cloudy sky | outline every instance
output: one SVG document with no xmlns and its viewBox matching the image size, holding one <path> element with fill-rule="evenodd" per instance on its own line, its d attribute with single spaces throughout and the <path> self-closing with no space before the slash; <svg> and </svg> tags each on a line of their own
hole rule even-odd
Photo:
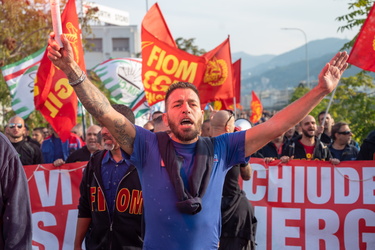
<svg viewBox="0 0 375 250">
<path fill-rule="evenodd" d="M 297 28 L 304 31 L 308 41 L 332 37 L 352 39 L 359 29 L 342 32 L 337 31 L 338 27 L 346 24 L 335 20 L 339 16 L 349 13 L 348 6 L 349 0 L 225 0 L 163 0 L 155 1 L 151 0 L 90 0 L 99 4 L 130 12 L 130 24 L 138 26 L 139 30 L 148 5 L 148 9 L 156 2 L 158 3 L 171 32 L 175 39 L 179 37 L 188 38 L 195 38 L 195 45 L 208 51 L 217 46 L 230 35 L 232 53 L 242 51 L 252 55 L 272 54 L 277 55 L 305 44 L 305 38 L 303 32 L 296 30 L 282 30 L 282 28 Z"/>
</svg>

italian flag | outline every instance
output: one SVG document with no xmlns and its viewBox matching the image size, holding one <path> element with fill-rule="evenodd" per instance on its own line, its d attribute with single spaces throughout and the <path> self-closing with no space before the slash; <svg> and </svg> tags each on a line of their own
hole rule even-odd
<svg viewBox="0 0 375 250">
<path fill-rule="evenodd" d="M 31 112 L 35 110 L 34 101 L 34 80 L 42 57 L 46 49 L 44 48 L 19 61 L 12 64 L 1 67 L 2 74 L 9 88 L 12 101 L 12 108 L 17 115 L 25 119 L 29 116 Z"/>
</svg>

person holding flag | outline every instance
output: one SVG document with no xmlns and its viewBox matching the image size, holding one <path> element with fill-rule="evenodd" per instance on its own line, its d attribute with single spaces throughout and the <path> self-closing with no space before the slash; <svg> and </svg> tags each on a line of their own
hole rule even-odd
<svg viewBox="0 0 375 250">
<path fill-rule="evenodd" d="M 246 158 L 277 136 L 283 133 L 306 116 L 327 94 L 331 93 L 338 83 L 347 66 L 347 60 L 348 56 L 346 52 L 338 52 L 323 68 L 319 76 L 319 84 L 305 95 L 294 102 L 265 122 L 245 131 L 224 134 L 212 139 L 199 136 L 204 112 L 201 108 L 198 90 L 193 84 L 186 82 L 178 82 L 171 84 L 165 95 L 166 111 L 163 115 L 163 120 L 170 128 L 170 134 L 163 133 L 153 133 L 133 124 L 122 115 L 112 108 L 108 100 L 100 91 L 86 76 L 84 72 L 74 60 L 72 49 L 65 35 L 61 36 L 63 48 L 54 40 L 54 33 L 50 33 L 48 49 L 48 57 L 54 65 L 64 72 L 78 97 L 87 110 L 101 123 L 107 128 L 125 152 L 130 155 L 131 163 L 137 167 L 143 191 L 145 224 L 144 249 L 218 249 L 220 233 L 220 209 L 223 183 L 227 172 L 233 165 L 247 162 Z"/>
</svg>

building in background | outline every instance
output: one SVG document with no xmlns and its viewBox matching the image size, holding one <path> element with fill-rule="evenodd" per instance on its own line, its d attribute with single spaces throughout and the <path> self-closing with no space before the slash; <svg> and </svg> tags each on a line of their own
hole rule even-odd
<svg viewBox="0 0 375 250">
<path fill-rule="evenodd" d="M 86 13 L 88 8 L 98 7 L 98 11 L 96 15 L 99 21 L 91 24 L 92 34 L 83 34 L 84 37 L 91 46 L 91 50 L 85 50 L 85 60 L 87 69 L 91 69 L 97 65 L 111 58 L 132 58 L 139 57 L 141 51 L 140 40 L 140 36 L 138 30 L 137 25 L 129 25 L 129 14 L 128 12 L 92 3 L 83 3 L 83 13 Z"/>
</svg>

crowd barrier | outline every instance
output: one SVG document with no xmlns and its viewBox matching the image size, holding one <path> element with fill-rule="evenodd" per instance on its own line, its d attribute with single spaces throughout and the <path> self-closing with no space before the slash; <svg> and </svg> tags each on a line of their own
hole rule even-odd
<svg viewBox="0 0 375 250">
<path fill-rule="evenodd" d="M 255 209 L 255 214 L 258 220 L 258 225 L 256 237 L 257 249 L 370 249 L 374 249 L 375 243 L 375 161 L 359 161 L 343 162 L 336 166 L 328 162 L 316 161 L 293 160 L 286 164 L 282 164 L 277 160 L 267 166 L 262 159 L 252 158 L 251 163 L 253 175 L 250 181 L 239 181 Z M 66 164 L 59 168 L 55 168 L 50 164 L 24 166 L 28 180 L 32 210 L 33 228 L 33 249 L 56 249 L 67 250 L 73 249 L 79 194 L 79 185 L 86 162 L 80 163 Z"/>
</svg>

